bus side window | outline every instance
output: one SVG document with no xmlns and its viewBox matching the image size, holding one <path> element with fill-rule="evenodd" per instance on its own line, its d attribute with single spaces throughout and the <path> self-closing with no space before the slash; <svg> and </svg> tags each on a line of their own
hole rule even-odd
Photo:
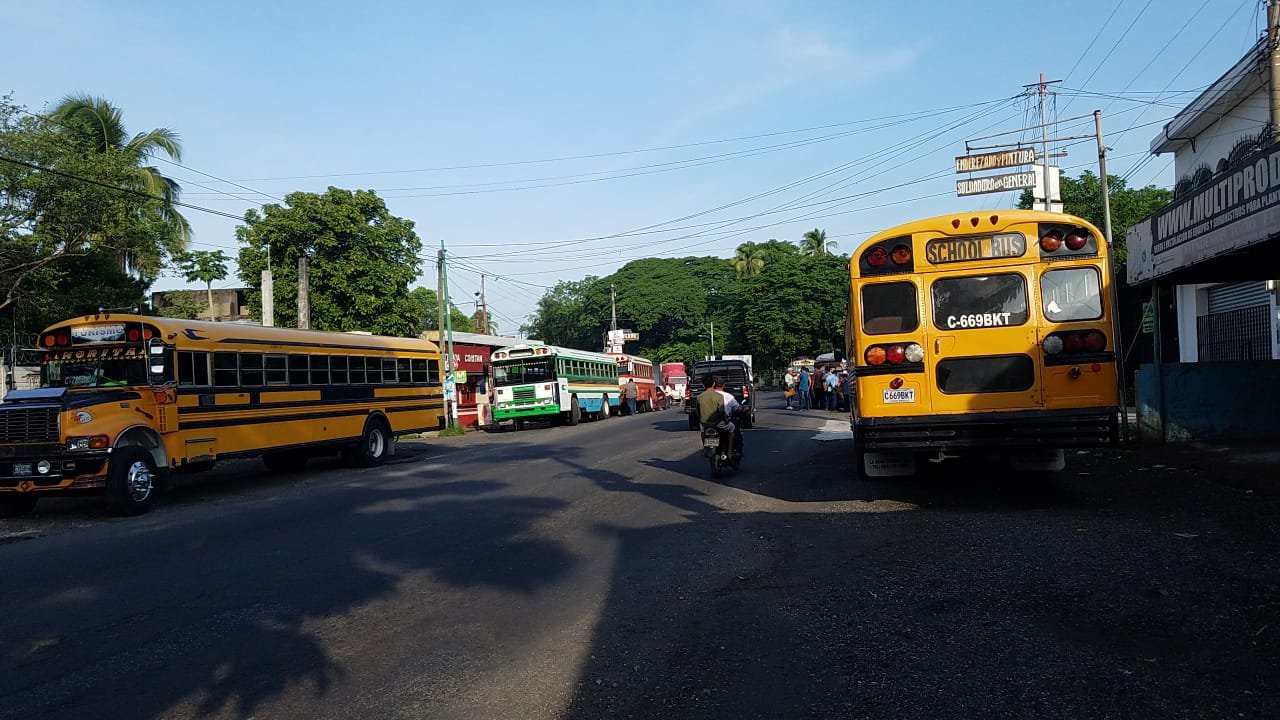
<svg viewBox="0 0 1280 720">
<path fill-rule="evenodd" d="M 345 385 L 349 383 L 348 364 L 348 357 L 344 356 L 334 356 L 330 358 L 331 374 L 331 382 L 335 385 Z"/>
<path fill-rule="evenodd" d="M 259 386 L 263 385 L 263 355 L 258 353 L 242 353 L 240 356 L 240 384 L 243 386 Z"/>
<path fill-rule="evenodd" d="M 381 358 L 382 367 L 383 383 L 392 384 L 397 382 L 397 366 L 396 359 L 392 358 Z"/>
<path fill-rule="evenodd" d="M 432 359 L 428 359 L 428 374 L 429 378 L 434 379 L 438 382 L 440 377 L 440 365 L 438 360 Z"/>
<path fill-rule="evenodd" d="M 178 354 L 178 381 L 180 386 L 209 386 L 209 361 L 208 352 L 181 351 Z"/>
<path fill-rule="evenodd" d="M 428 361 L 425 359 L 412 359 L 412 376 L 411 381 L 415 384 L 424 384 L 430 382 L 430 375 L 428 367 Z"/>
<path fill-rule="evenodd" d="M 314 385 L 326 385 L 330 384 L 329 371 L 329 356 L 315 355 L 310 357 L 310 382 Z"/>
<path fill-rule="evenodd" d="M 213 373 L 214 385 L 220 387 L 236 387 L 238 383 L 237 353 L 229 352 L 214 352 Z"/>
<path fill-rule="evenodd" d="M 287 362 L 286 356 L 282 354 L 268 354 L 266 357 L 266 383 L 269 385 L 284 385 L 288 383 Z"/>
<path fill-rule="evenodd" d="M 370 357 L 363 358 L 365 369 L 365 381 L 370 384 L 381 384 L 382 380 L 381 366 L 381 362 L 380 358 Z"/>
<path fill-rule="evenodd" d="M 296 386 L 304 386 L 308 384 L 309 378 L 309 371 L 308 356 L 299 354 L 288 355 L 289 379 L 289 384 Z"/>
<path fill-rule="evenodd" d="M 396 365 L 398 381 L 403 384 L 409 384 L 413 382 L 409 358 L 397 358 L 395 361 Z"/>
</svg>

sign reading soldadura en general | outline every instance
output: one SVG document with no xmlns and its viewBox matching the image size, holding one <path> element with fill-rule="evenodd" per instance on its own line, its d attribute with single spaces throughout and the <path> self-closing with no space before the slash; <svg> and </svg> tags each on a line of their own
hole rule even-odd
<svg viewBox="0 0 1280 720">
<path fill-rule="evenodd" d="M 1242 158 L 1215 175 L 1210 183 L 1130 227 L 1127 234 L 1128 257 L 1128 279 L 1130 283 L 1144 282 L 1188 267 L 1215 256 L 1244 248 L 1267 239 L 1280 227 L 1280 143 L 1273 143 Z"/>
</svg>

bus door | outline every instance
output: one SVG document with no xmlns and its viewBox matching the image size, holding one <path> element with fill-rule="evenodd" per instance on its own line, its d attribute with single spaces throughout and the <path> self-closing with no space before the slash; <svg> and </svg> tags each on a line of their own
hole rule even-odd
<svg viewBox="0 0 1280 720">
<path fill-rule="evenodd" d="M 931 370 L 930 402 L 934 412 L 941 413 L 1035 408 L 1043 405 L 1036 314 L 1029 308 L 1035 288 L 1031 265 L 925 275 L 924 305 L 929 314 L 926 330 L 926 362 Z"/>
</svg>

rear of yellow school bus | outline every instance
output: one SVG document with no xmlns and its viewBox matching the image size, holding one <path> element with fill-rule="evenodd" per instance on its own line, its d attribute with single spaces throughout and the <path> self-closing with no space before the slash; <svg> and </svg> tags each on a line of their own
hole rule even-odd
<svg viewBox="0 0 1280 720">
<path fill-rule="evenodd" d="M 877 233 L 851 255 L 851 301 L 845 348 L 855 377 L 851 417 L 857 471 L 864 477 L 913 474 L 921 461 L 971 454 L 989 456 L 1017 469 L 1060 470 L 1064 463 L 1064 449 L 1113 445 L 1118 442 L 1117 357 L 1107 244 L 1099 230 L 1077 216 L 1040 211 L 1010 210 L 948 215 L 912 222 Z"/>
</svg>

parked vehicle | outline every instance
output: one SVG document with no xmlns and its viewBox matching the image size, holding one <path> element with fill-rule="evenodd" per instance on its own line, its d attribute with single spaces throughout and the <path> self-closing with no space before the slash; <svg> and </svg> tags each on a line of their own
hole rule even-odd
<svg viewBox="0 0 1280 720">
<path fill-rule="evenodd" d="M 703 360 L 695 363 L 690 381 L 686 391 L 684 408 L 690 430 L 697 430 L 699 426 L 697 407 L 697 397 L 705 388 L 706 375 L 721 375 L 725 382 L 725 390 L 731 393 L 744 409 L 741 419 L 745 428 L 752 428 L 755 423 L 755 409 L 751 399 L 755 389 L 749 366 L 745 361 L 738 359 Z"/>
<path fill-rule="evenodd" d="M 683 363 L 661 363 L 660 368 L 660 377 L 663 388 L 670 388 L 673 392 L 671 396 L 674 402 L 683 402 L 688 382 L 688 371 Z"/>
</svg>

